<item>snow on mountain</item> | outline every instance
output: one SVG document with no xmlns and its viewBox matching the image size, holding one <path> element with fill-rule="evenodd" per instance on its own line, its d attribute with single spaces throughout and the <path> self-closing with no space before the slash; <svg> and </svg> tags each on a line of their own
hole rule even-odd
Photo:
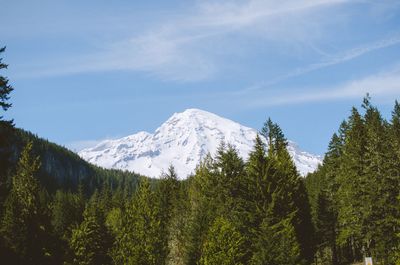
<svg viewBox="0 0 400 265">
<path fill-rule="evenodd" d="M 103 141 L 92 148 L 88 148 L 78 152 L 81 157 L 91 163 L 104 167 L 132 171 L 148 176 L 157 177 L 171 165 L 175 166 L 179 178 L 185 178 L 190 174 L 194 172 L 195 168 L 208 152 L 214 155 L 221 141 L 232 144 L 243 158 L 246 159 L 254 144 L 257 130 L 243 126 L 238 123 L 218 116 L 212 113 L 197 109 L 188 109 L 181 113 L 176 113 L 157 129 L 153 134 L 146 132 L 141 132 L 119 139 Z M 301 151 L 295 143 L 289 141 L 288 149 L 301 175 L 305 175 L 315 170 L 321 161 L 320 157 Z"/>
</svg>

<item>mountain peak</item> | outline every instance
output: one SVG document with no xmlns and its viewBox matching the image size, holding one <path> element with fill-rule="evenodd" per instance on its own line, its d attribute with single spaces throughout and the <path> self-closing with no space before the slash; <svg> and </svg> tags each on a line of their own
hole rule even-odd
<svg viewBox="0 0 400 265">
<path fill-rule="evenodd" d="M 240 156 L 246 159 L 254 144 L 254 140 L 257 134 L 257 130 L 245 126 L 207 111 L 191 108 L 179 113 L 175 113 L 153 133 L 141 132 L 120 139 L 105 141 L 92 148 L 82 150 L 79 155 L 86 160 L 103 167 L 134 171 L 141 174 L 153 177 L 157 177 L 172 164 L 176 168 L 179 178 L 186 178 L 189 174 L 194 173 L 195 168 L 208 153 L 214 155 L 221 141 L 234 145 Z M 304 175 L 315 170 L 320 161 L 318 157 L 299 150 L 295 143 L 289 142 L 289 151 L 300 173 Z"/>
<path fill-rule="evenodd" d="M 215 114 L 204 110 L 194 108 L 190 108 L 188 109 L 187 109 L 182 112 L 175 113 L 164 123 L 168 123 L 167 124 L 171 121 L 184 120 L 191 120 L 189 121 L 193 123 L 195 122 L 199 123 L 214 122 L 218 122 L 229 121 L 229 120 L 226 119 L 219 116 Z"/>
</svg>

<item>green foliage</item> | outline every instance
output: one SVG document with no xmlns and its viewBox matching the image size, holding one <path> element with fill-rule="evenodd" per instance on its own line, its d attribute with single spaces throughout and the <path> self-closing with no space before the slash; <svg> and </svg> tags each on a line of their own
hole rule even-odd
<svg viewBox="0 0 400 265">
<path fill-rule="evenodd" d="M 280 127 L 269 118 L 262 130 L 263 135 L 268 139 L 269 144 L 267 156 L 266 158 L 269 172 L 261 180 L 261 186 L 268 187 L 260 190 L 265 190 L 264 200 L 259 200 L 268 202 L 264 207 L 265 213 L 273 224 L 278 223 L 289 218 L 292 222 L 295 231 L 296 239 L 299 245 L 300 255 L 307 263 L 311 263 L 315 252 L 314 229 L 311 218 L 310 207 L 306 190 L 293 161 L 287 149 L 287 141 Z M 288 217 L 293 215 L 293 219 Z"/>
<path fill-rule="evenodd" d="M 85 265 L 106 264 L 111 264 L 111 260 L 108 254 L 109 249 L 111 245 L 108 233 L 104 225 L 100 223 L 96 216 L 93 216 L 87 213 L 82 223 L 77 227 L 72 230 L 72 235 L 69 244 L 71 249 L 73 253 L 73 264 Z"/>
<path fill-rule="evenodd" d="M 246 250 L 244 242 L 246 242 L 244 238 L 233 224 L 227 220 L 223 218 L 217 218 L 211 226 L 207 235 L 206 240 L 203 245 L 202 256 L 201 256 L 199 264 L 204 265 L 211 265 L 215 264 L 226 265 L 237 265 L 244 264 L 244 258 Z"/>
<path fill-rule="evenodd" d="M 127 207 L 126 211 L 123 215 L 122 224 L 122 228 L 118 233 L 116 237 L 116 242 L 112 255 L 114 263 L 119 264 L 137 264 L 150 265 L 163 264 L 163 250 L 162 246 L 160 221 L 158 218 L 159 214 L 159 210 L 155 193 L 151 189 L 149 181 L 147 179 L 143 179 L 140 184 L 139 189 Z"/>
<path fill-rule="evenodd" d="M 54 200 L 52 204 L 52 220 L 51 222 L 54 230 L 59 237 L 66 239 L 70 237 L 71 228 L 81 223 L 83 218 L 82 216 L 85 205 L 85 201 L 81 193 L 76 194 L 69 192 L 65 192 L 58 190 L 55 195 Z"/>
<path fill-rule="evenodd" d="M 120 187 L 131 193 L 136 189 L 139 178 L 137 174 L 125 171 L 104 169 L 91 164 L 82 159 L 75 153 L 63 147 L 40 138 L 32 133 L 20 129 L 12 128 L 0 122 L 0 140 L 4 138 L 5 142 L 0 142 L 0 147 L 5 147 L 0 149 L 0 165 L 5 167 L 0 167 L 0 173 L 13 175 L 16 170 L 16 164 L 23 148 L 29 142 L 33 142 L 33 152 L 40 156 L 41 167 L 37 173 L 36 176 L 40 183 L 50 194 L 54 194 L 58 190 L 71 191 L 76 192 L 80 184 L 85 195 L 89 196 L 97 189 L 102 189 L 106 184 L 113 191 Z M 0 189 L 1 187 L 1 178 L 0 180 Z"/>
<path fill-rule="evenodd" d="M 208 157 L 198 168 L 192 182 L 191 198 L 192 204 L 189 231 L 188 257 L 187 264 L 194 264 L 205 255 L 204 250 L 207 240 L 207 236 L 216 218 L 222 217 L 230 221 L 243 237 L 241 244 L 246 251 L 242 253 L 241 262 L 245 264 L 263 260 L 264 245 L 269 239 L 265 237 L 267 228 L 275 226 L 291 234 L 283 237 L 282 242 L 291 242 L 296 252 L 293 256 L 293 264 L 302 261 L 308 263 L 312 261 L 314 253 L 314 230 L 311 221 L 310 208 L 306 191 L 287 149 L 287 142 L 279 126 L 268 119 L 263 131 L 270 144 L 268 151 L 261 137 L 257 136 L 254 147 L 246 164 L 242 161 L 233 147 L 222 144 L 219 148 L 215 159 Z M 284 230 L 282 224 L 286 225 Z"/>
<path fill-rule="evenodd" d="M 263 222 L 257 233 L 257 237 L 255 243 L 255 250 L 251 260 L 251 264 L 258 265 L 267 265 L 271 264 L 278 265 L 297 265 L 302 264 L 299 245 L 296 238 L 295 230 L 289 217 L 273 225 L 267 217 Z"/>
<path fill-rule="evenodd" d="M 30 141 L 23 150 L 17 166 L 17 171 L 12 180 L 12 187 L 5 204 L 5 212 L 1 224 L 1 235 L 4 241 L 6 250 L 3 254 L 11 259 L 16 263 L 20 262 L 30 264 L 44 263 L 43 260 L 46 253 L 46 248 L 45 244 L 46 236 L 46 231 L 48 227 L 44 226 L 46 217 L 44 210 L 45 206 L 41 205 L 41 192 L 39 184 L 35 178 L 36 173 L 40 167 L 39 158 L 32 155 L 32 144 Z"/>
<path fill-rule="evenodd" d="M 9 98 L 9 94 L 13 91 L 13 87 L 9 84 L 9 80 L 5 77 L 1 75 L 0 76 L 0 106 L 2 110 L 4 112 L 8 110 L 12 105 L 12 104 L 8 102 Z M 6 69 L 8 65 L 3 63 L 2 62 L 2 58 L 0 58 L 0 70 L 2 69 Z M 5 121 L 3 120 L 3 116 L 0 116 L 0 120 L 1 122 L 5 122 L 11 125 L 12 125 L 12 121 Z M 4 48 L 0 48 L 0 54 L 4 52 L 6 47 L 2 47 Z"/>
<path fill-rule="evenodd" d="M 353 108 L 350 116 L 341 126 L 337 134 L 333 136 L 323 164 L 318 171 L 307 178 L 307 186 L 313 206 L 313 217 L 318 233 L 318 250 L 320 261 L 324 261 L 324 255 L 331 256 L 331 264 L 360 261 L 364 255 L 370 255 L 381 264 L 395 264 L 397 250 L 400 245 L 395 231 L 399 231 L 400 206 L 399 201 L 399 188 L 400 182 L 399 166 L 400 161 L 398 153 L 399 141 L 399 120 L 400 108 L 396 101 L 392 115 L 392 119 L 390 123 L 383 119 L 378 109 L 371 105 L 368 95 L 364 100 L 362 105 L 364 114 Z"/>
<path fill-rule="evenodd" d="M 349 264 L 360 260 L 365 255 L 371 255 L 380 264 L 399 264 L 400 256 L 400 132 L 400 105 L 396 101 L 390 122 L 385 120 L 367 96 L 363 103 L 363 112 L 353 108 L 348 119 L 343 122 L 331 140 L 322 165 L 304 180 L 299 175 L 287 149 L 287 142 L 280 127 L 269 119 L 265 123 L 260 135 L 256 137 L 254 147 L 247 161 L 242 160 L 233 146 L 221 144 L 215 156 L 208 155 L 197 168 L 194 175 L 183 181 L 178 180 L 174 168 L 170 167 L 159 181 L 116 170 L 106 170 L 90 165 L 68 150 L 0 121 L 0 140 L 7 139 L 7 145 L 0 145 L 0 205 L 5 200 L 1 216 L 0 241 L 0 256 L 10 264 L 234 264 Z"/>
<path fill-rule="evenodd" d="M 177 206 L 179 198 L 179 183 L 174 167 L 170 166 L 167 173 L 162 174 L 161 179 L 159 183 L 157 188 L 156 193 L 159 199 L 159 210 L 160 230 L 160 234 L 159 236 L 162 244 L 161 249 L 161 255 L 160 259 L 164 262 L 166 262 L 170 252 L 170 248 L 169 243 L 172 239 L 173 233 L 171 226 L 173 219 L 177 214 Z"/>
</svg>

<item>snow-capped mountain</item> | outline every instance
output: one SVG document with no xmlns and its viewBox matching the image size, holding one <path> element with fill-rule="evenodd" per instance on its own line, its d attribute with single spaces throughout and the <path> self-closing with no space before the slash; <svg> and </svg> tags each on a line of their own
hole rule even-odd
<svg viewBox="0 0 400 265">
<path fill-rule="evenodd" d="M 146 132 L 141 132 L 119 139 L 103 141 L 92 148 L 88 148 L 78 152 L 81 157 L 91 163 L 104 167 L 132 171 L 148 176 L 157 177 L 171 165 L 175 167 L 179 178 L 185 178 L 190 174 L 194 172 L 195 168 L 208 152 L 214 155 L 221 141 L 231 144 L 236 148 L 241 156 L 246 159 L 254 144 L 257 130 L 243 126 L 233 121 L 218 116 L 212 113 L 197 109 L 188 109 L 181 113 L 176 113 L 157 129 L 153 134 Z M 299 171 L 303 176 L 315 170 L 321 161 L 320 157 L 308 153 L 300 150 L 295 143 L 289 141 L 288 149 Z"/>
</svg>

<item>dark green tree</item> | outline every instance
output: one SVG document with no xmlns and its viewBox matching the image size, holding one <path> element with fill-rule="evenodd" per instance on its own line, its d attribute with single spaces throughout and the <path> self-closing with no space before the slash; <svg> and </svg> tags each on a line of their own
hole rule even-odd
<svg viewBox="0 0 400 265">
<path fill-rule="evenodd" d="M 17 167 L 17 171 L 12 180 L 12 187 L 5 204 L 5 212 L 2 221 L 1 234 L 11 259 L 14 258 L 14 263 L 33 264 L 46 264 L 45 257 L 48 253 L 45 245 L 47 229 L 43 224 L 45 213 L 43 213 L 44 206 L 41 205 L 40 190 L 39 184 L 35 176 L 40 167 L 39 158 L 32 155 L 32 143 L 28 142 L 21 154 Z"/>
<path fill-rule="evenodd" d="M 213 168 L 214 166 L 214 161 L 211 155 L 207 155 L 205 159 L 197 166 L 195 174 L 191 180 L 188 193 L 190 201 L 188 223 L 185 239 L 185 264 L 196 265 L 200 259 L 202 247 L 205 240 L 205 237 L 210 225 L 215 218 L 217 211 L 217 201 L 208 199 L 216 196 L 217 178 L 214 178 Z"/>
<path fill-rule="evenodd" d="M 366 153 L 366 137 L 364 120 L 356 108 L 352 108 L 352 113 L 348 121 L 348 127 L 343 148 L 343 163 L 341 163 L 340 171 L 338 175 L 338 181 L 340 185 L 338 189 L 338 204 L 338 222 L 339 230 L 338 241 L 342 247 L 346 247 L 349 251 L 346 255 L 346 259 L 351 262 L 361 259 L 362 255 L 361 251 L 363 243 L 363 237 L 362 233 L 363 225 L 362 225 L 364 210 L 368 210 L 364 201 L 368 201 L 365 191 L 366 187 L 365 171 L 366 165 L 365 155 Z"/>
<path fill-rule="evenodd" d="M 70 192 L 65 192 L 58 190 L 55 195 L 54 200 L 52 204 L 52 220 L 51 222 L 54 230 L 60 238 L 66 239 L 70 238 L 71 229 L 75 226 L 79 225 L 83 220 L 83 213 L 85 206 L 85 202 L 79 194 L 75 194 Z"/>
<path fill-rule="evenodd" d="M 279 125 L 268 119 L 262 130 L 262 134 L 267 140 L 269 145 L 267 158 L 270 162 L 272 170 L 269 174 L 269 184 L 270 188 L 268 192 L 271 199 L 269 207 L 271 213 L 269 218 L 273 225 L 289 218 L 292 222 L 295 232 L 296 237 L 300 250 L 300 256 L 307 264 L 312 262 L 315 250 L 315 246 L 314 227 L 311 218 L 311 211 L 306 190 L 304 184 L 288 151 L 288 143 Z M 293 219 L 288 217 L 293 215 Z"/>
<path fill-rule="evenodd" d="M 179 198 L 179 182 L 174 167 L 171 165 L 168 169 L 168 173 L 163 173 L 161 177 L 160 183 L 158 184 L 157 195 L 159 198 L 159 210 L 160 230 L 160 237 L 162 242 L 162 246 L 161 253 L 163 262 L 166 263 L 170 252 L 170 242 L 172 238 L 173 232 L 171 224 L 173 219 L 177 213 L 177 206 Z"/>
<path fill-rule="evenodd" d="M 277 223 L 273 224 L 267 216 L 257 232 L 256 249 L 251 260 L 250 264 L 259 265 L 267 265 L 271 264 L 278 265 L 297 265 L 301 264 L 300 248 L 296 238 L 296 234 L 289 215 L 288 219 L 284 219 Z"/>
<path fill-rule="evenodd" d="M 79 265 L 111 264 L 111 259 L 108 253 L 110 249 L 111 245 L 109 233 L 108 233 L 104 224 L 99 223 L 99 221 L 96 216 L 89 212 L 85 212 L 83 222 L 78 226 L 72 230 L 72 235 L 69 243 L 71 250 L 73 254 L 73 258 L 72 263 Z"/>
<path fill-rule="evenodd" d="M 202 247 L 205 241 L 205 237 L 215 218 L 219 216 L 229 216 L 232 222 L 240 229 L 244 227 L 243 219 L 245 219 L 243 215 L 245 206 L 244 201 L 244 197 L 246 189 L 244 183 L 246 174 L 244 168 L 245 164 L 233 146 L 221 143 L 217 151 L 215 159 L 213 159 L 209 156 L 205 159 L 197 169 L 191 187 L 191 212 L 189 230 L 189 236 L 187 248 L 187 264 L 196 264 L 200 258 Z"/>
<path fill-rule="evenodd" d="M 116 243 L 114 246 L 112 257 L 115 264 L 122 264 L 155 265 L 164 263 L 163 256 L 163 246 L 160 233 L 159 206 L 157 202 L 157 197 L 154 191 L 151 189 L 149 181 L 147 179 L 143 179 L 140 184 L 139 189 L 127 207 L 126 211 L 123 213 L 122 228 L 116 237 Z"/>
<path fill-rule="evenodd" d="M 213 223 L 208 231 L 206 239 L 203 245 L 202 254 L 199 264 L 202 265 L 211 265 L 215 264 L 228 265 L 237 265 L 246 264 L 244 258 L 246 255 L 245 239 L 244 238 L 236 227 L 232 223 L 227 220 L 223 218 L 217 218 Z"/>
<path fill-rule="evenodd" d="M 3 204 L 8 193 L 9 189 L 7 183 L 10 176 L 10 168 L 12 164 L 11 157 L 12 154 L 11 149 L 12 137 L 14 130 L 13 120 L 3 120 L 3 115 L 12 105 L 9 101 L 9 95 L 13 90 L 12 86 L 9 84 L 9 80 L 4 76 L 0 74 L 0 107 L 1 111 L 0 118 L 0 208 L 3 208 Z M 0 57 L 0 70 L 6 69 L 8 65 L 3 63 Z M 5 47 L 0 48 L 0 54 L 5 51 Z M 2 211 L 0 211 L 0 220 L 1 218 Z M 0 249 L 1 247 L 1 240 L 0 242 Z"/>
<path fill-rule="evenodd" d="M 5 77 L 1 75 L 0 76 L 0 106 L 3 112 L 7 111 L 12 105 L 9 101 L 8 103 L 9 98 L 9 94 L 13 91 L 13 87 L 9 84 L 9 80 Z M 0 71 L 1 69 L 5 69 L 9 66 L 8 65 L 3 63 L 1 57 L 0 60 Z M 11 121 L 7 121 L 3 120 L 3 115 L 0 116 L 0 121 L 5 122 L 12 124 L 12 119 Z M 2 47 L 4 48 L 0 48 L 0 54 L 4 52 L 6 47 Z"/>
</svg>

